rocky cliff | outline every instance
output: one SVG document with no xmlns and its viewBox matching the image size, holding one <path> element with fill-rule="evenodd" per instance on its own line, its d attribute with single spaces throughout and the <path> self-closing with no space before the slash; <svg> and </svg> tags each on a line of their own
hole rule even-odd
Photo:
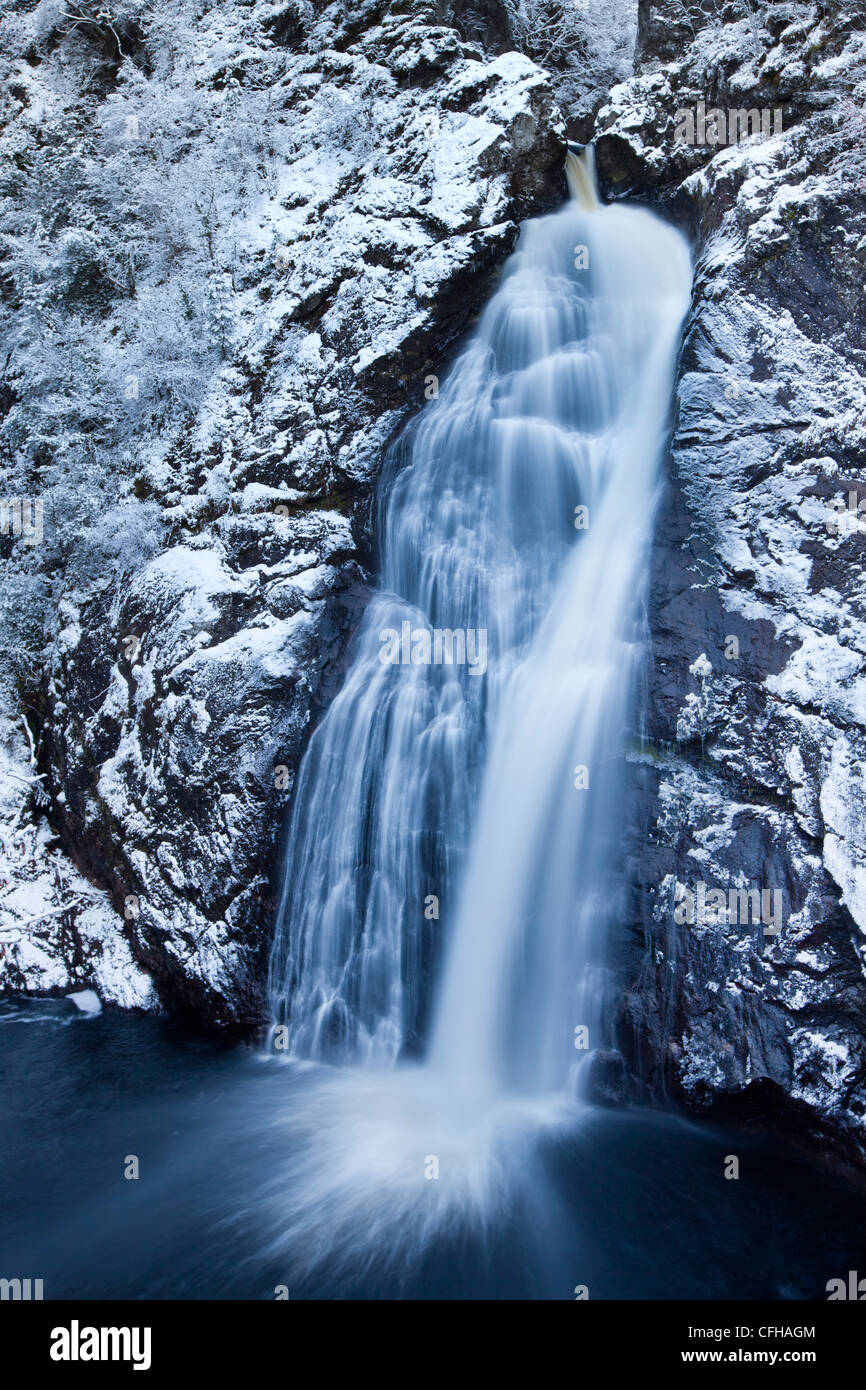
<svg viewBox="0 0 866 1390">
<path fill-rule="evenodd" d="M 513 50 L 490 58 L 426 3 L 374 3 L 357 6 L 299 4 L 19 6 L 4 18 L 9 84 L 3 136 L 9 160 L 3 444 L 4 492 L 42 501 L 42 538 L 6 536 L 9 587 L 4 619 L 7 680 L 27 718 L 7 725 L 11 826 L 0 968 L 9 987 L 38 991 L 95 983 L 105 998 L 131 1003 L 121 972 L 101 969 L 99 945 L 81 935 L 82 881 L 67 860 L 36 894 L 20 886 L 33 877 L 22 827 L 45 815 L 43 835 L 98 887 L 105 955 L 132 956 L 144 977 L 136 995 L 207 1022 L 248 1027 L 260 1021 L 262 966 L 274 917 L 269 878 L 299 752 L 334 683 L 368 583 L 371 495 L 387 444 L 438 380 L 517 236 L 518 220 L 562 198 L 563 129 L 545 73 Z M 464 32 L 487 21 L 466 11 Z"/>
<path fill-rule="evenodd" d="M 631 849 L 637 885 L 630 928 L 622 934 L 624 1000 L 617 1024 L 636 1091 L 667 1092 L 689 1105 L 791 1122 L 863 1151 L 866 1102 L 866 825 L 862 811 L 866 721 L 863 537 L 856 506 L 863 495 L 866 152 L 863 139 L 866 50 L 862 11 L 846 4 L 696 6 L 664 3 L 641 7 L 636 76 L 613 89 L 597 116 L 598 163 L 609 196 L 631 195 L 650 202 L 685 229 L 694 246 L 695 284 L 676 391 L 668 487 L 660 509 L 649 619 L 652 651 L 644 726 L 637 730 L 631 765 L 640 818 Z M 759 135 L 737 139 L 749 110 L 763 117 Z"/>
<path fill-rule="evenodd" d="M 866 39 L 855 3 L 640 3 L 633 64 L 629 6 L 474 3 L 196 5 L 169 0 L 160 5 L 14 5 L 3 20 L 8 79 L 2 138 L 9 159 L 0 445 L 6 495 L 42 498 L 44 536 L 0 538 L 8 573 L 2 649 L 8 692 L 3 771 L 6 855 L 0 967 L 6 987 L 37 992 L 92 985 L 107 1001 L 184 1010 L 205 1022 L 248 1029 L 258 1023 L 280 827 L 301 748 L 337 683 L 370 576 L 375 481 L 388 445 L 445 369 L 526 217 L 560 199 L 563 134 L 595 139 L 604 195 L 640 199 L 680 225 L 695 248 L 695 293 L 682 351 L 648 615 L 651 654 L 642 717 L 632 743 L 631 910 L 615 936 L 619 1057 L 608 1057 L 607 1092 L 785 1121 L 862 1152 L 866 1050 L 866 831 L 860 791 L 865 759 L 862 473 Z M 725 913 L 705 910 L 710 893 L 725 895 Z"/>
</svg>

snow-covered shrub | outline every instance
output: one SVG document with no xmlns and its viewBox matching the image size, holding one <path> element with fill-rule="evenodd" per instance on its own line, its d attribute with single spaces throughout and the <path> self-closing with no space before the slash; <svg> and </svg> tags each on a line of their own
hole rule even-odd
<svg viewBox="0 0 866 1390">
<path fill-rule="evenodd" d="M 4 577 L 0 613 L 0 679 L 36 681 L 65 595 L 82 602 L 159 544 L 174 521 L 167 489 L 195 492 L 196 481 L 177 477 L 192 419 L 232 353 L 236 335 L 238 287 L 249 267 L 239 263 L 239 228 L 257 194 L 275 189 L 281 163 L 273 132 L 272 71 L 242 85 L 230 66 L 203 70 L 190 62 L 199 10 L 178 0 L 44 0 L 26 11 L 0 12 L 0 52 L 6 54 L 0 130 L 0 294 L 6 311 L 0 323 L 0 498 L 40 498 L 44 511 L 44 537 L 37 547 L 0 537 Z M 69 86 L 47 87 L 42 74 L 55 61 L 69 76 Z M 255 61 L 280 69 L 285 55 L 274 46 L 272 61 L 257 50 Z M 90 110 L 82 120 L 82 90 Z M 301 2 L 298 22 L 310 17 Z"/>
<path fill-rule="evenodd" d="M 591 104 L 595 92 L 601 94 L 609 85 L 625 79 L 631 72 L 637 32 L 637 0 L 505 0 L 515 45 L 541 65 L 567 75 L 565 83 L 560 83 L 560 99 L 566 108 L 571 104 L 585 108 Z M 592 82 L 587 74 L 591 71 L 594 75 Z"/>
</svg>

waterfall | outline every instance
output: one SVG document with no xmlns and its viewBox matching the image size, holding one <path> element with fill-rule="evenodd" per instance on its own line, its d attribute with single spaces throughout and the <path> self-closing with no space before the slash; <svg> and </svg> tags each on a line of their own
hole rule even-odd
<svg viewBox="0 0 866 1390">
<path fill-rule="evenodd" d="M 599 200 L 595 172 L 595 153 L 592 145 L 582 146 L 570 143 L 566 155 L 565 166 L 566 178 L 571 198 L 587 211 L 597 211 L 601 205 Z"/>
<path fill-rule="evenodd" d="M 316 1061 L 392 1064 L 424 1054 L 427 1072 L 470 1103 L 507 1094 L 537 1096 L 574 1085 L 578 1043 L 599 1041 L 605 936 L 616 907 L 617 833 L 623 745 L 641 648 L 643 604 L 673 365 L 691 282 L 690 259 L 682 236 L 646 210 L 597 201 L 590 153 L 568 156 L 572 200 L 558 212 L 528 222 L 470 343 L 392 454 L 379 522 L 379 585 L 366 611 L 345 683 L 314 733 L 297 775 L 270 978 L 274 1020 L 287 1030 L 289 1055 Z"/>
</svg>

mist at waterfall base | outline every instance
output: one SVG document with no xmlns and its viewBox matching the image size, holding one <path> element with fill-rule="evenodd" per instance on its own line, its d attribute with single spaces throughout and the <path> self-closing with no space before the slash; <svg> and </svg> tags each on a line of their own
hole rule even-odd
<svg viewBox="0 0 866 1390">
<path fill-rule="evenodd" d="M 643 645 L 643 604 L 674 358 L 690 287 L 690 259 L 680 235 L 640 208 L 597 206 L 587 166 L 571 162 L 576 198 L 560 212 L 529 222 L 468 347 L 393 453 L 381 494 L 379 583 L 356 640 L 345 683 L 313 736 L 297 776 L 270 979 L 275 1025 L 267 1055 L 193 1039 L 162 1022 L 109 1014 L 85 1019 L 65 1003 L 0 1006 L 0 1034 L 8 1102 L 0 1139 L 1 1271 L 44 1278 L 47 1297 L 271 1298 L 285 1284 L 294 1298 L 571 1298 L 580 1284 L 595 1298 L 822 1297 L 827 1278 L 856 1266 L 864 1198 L 775 1145 L 668 1116 L 599 1109 L 582 1096 L 587 1053 L 575 1047 L 575 1028 L 586 1027 L 595 1047 L 609 1040 L 606 932 L 622 902 L 618 845 L 623 747 Z M 423 656 L 438 633 L 487 634 L 484 662 L 386 659 L 389 634 L 409 631 Z M 724 1159 L 739 1154 L 742 1178 L 725 1181 Z M 139 1157 L 140 1177 L 124 1179 L 125 1156 Z M 272 1050 L 282 1028 L 288 1053 Z"/>
<path fill-rule="evenodd" d="M 153 1019 L 110 1013 L 88 1018 L 63 1001 L 0 1003 L 3 1109 L 0 1148 L 0 1274 L 43 1278 L 45 1299 L 274 1299 L 276 1287 L 288 1284 L 291 1299 L 573 1299 L 575 1285 L 588 1285 L 590 1299 L 825 1299 L 827 1279 L 863 1267 L 866 1195 L 808 1158 L 752 1137 L 649 1112 L 586 1110 L 580 1125 L 515 1149 L 509 1201 L 483 1227 L 455 1223 L 414 1242 L 414 1258 L 393 1263 L 394 1233 L 377 1249 L 374 1226 L 362 1225 L 353 1238 L 356 1257 L 307 1271 L 305 1249 L 283 1239 L 279 1196 L 295 1136 L 289 1117 L 297 1110 L 313 1126 L 324 1103 L 317 1070 L 267 1064 L 249 1049 L 219 1045 Z M 734 1152 L 742 1159 L 739 1181 L 724 1180 L 724 1157 Z M 124 1179 L 125 1158 L 134 1153 L 140 1160 L 139 1180 Z"/>
</svg>

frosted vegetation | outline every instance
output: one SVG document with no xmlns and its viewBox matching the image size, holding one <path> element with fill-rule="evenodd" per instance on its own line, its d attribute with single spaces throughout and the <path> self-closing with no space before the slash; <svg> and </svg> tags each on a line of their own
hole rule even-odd
<svg viewBox="0 0 866 1390">
<path fill-rule="evenodd" d="M 559 99 L 565 109 L 589 106 L 612 85 L 625 79 L 631 74 L 637 31 L 638 0 L 606 0 L 603 5 L 594 0 L 505 0 L 515 45 L 545 68 L 556 74 Z"/>
<path fill-rule="evenodd" d="M 5 64 L 2 234 L 4 322 L 0 352 L 3 421 L 0 430 L 0 492 L 44 499 L 45 537 L 42 547 L 15 546 L 14 567 L 4 583 L 0 652 L 4 678 L 23 676 L 48 636 L 58 597 L 72 585 L 85 593 L 112 588 L 166 539 L 158 507 L 150 498 L 155 480 L 168 483 L 184 445 L 183 430 L 230 351 L 235 327 L 236 295 L 245 271 L 237 229 L 252 201 L 272 187 L 276 162 L 288 152 L 275 147 L 270 88 L 285 60 L 284 50 L 256 51 L 256 78 L 240 86 L 230 64 L 202 75 L 196 25 L 212 26 L 212 54 L 221 45 L 219 12 L 202 19 L 200 7 L 136 0 L 110 7 L 49 1 L 27 11 L 7 11 L 0 26 L 0 47 L 13 57 Z M 41 78 L 45 60 L 57 53 L 50 83 Z"/>
</svg>

